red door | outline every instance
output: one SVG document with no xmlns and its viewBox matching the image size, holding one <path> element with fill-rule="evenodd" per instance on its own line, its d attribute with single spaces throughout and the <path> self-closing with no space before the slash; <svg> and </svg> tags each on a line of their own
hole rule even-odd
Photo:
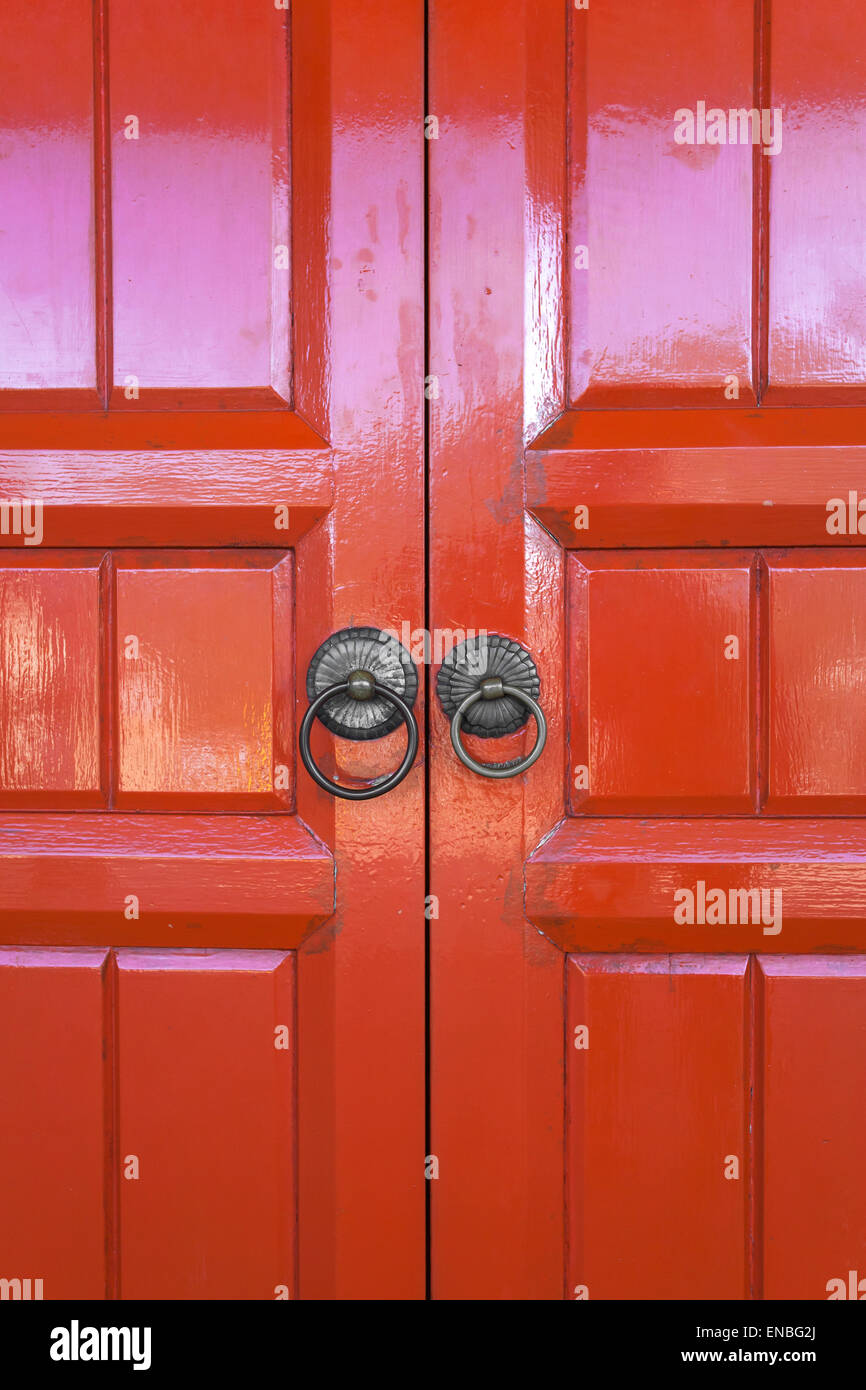
<svg viewBox="0 0 866 1390">
<path fill-rule="evenodd" d="M 398 0 L 374 4 L 215 0 L 139 5 L 127 0 L 50 0 L 43 6 L 6 6 L 0 89 L 2 252 L 0 311 L 0 1023 L 4 1125 L 0 1156 L 0 1270 L 4 1298 L 423 1298 L 424 1289 L 424 834 L 421 760 L 390 795 L 359 804 L 330 796 L 302 771 L 295 752 L 309 664 L 320 643 L 342 628 L 414 629 L 423 623 L 423 6 Z M 328 777 L 364 783 L 400 763 L 405 733 L 353 742 L 316 727 L 311 750 Z"/>
<path fill-rule="evenodd" d="M 866 1293 L 866 1128 L 858 1099 L 866 1083 L 866 752 L 862 708 L 866 685 L 866 430 L 866 303 L 863 290 L 862 7 L 847 0 L 827 18 L 806 0 L 770 5 L 489 0 L 435 0 L 431 7 L 429 104 L 440 130 L 431 146 L 430 369 L 440 384 L 431 408 L 431 625 L 503 636 L 534 662 L 549 739 L 529 770 L 491 780 L 457 761 L 440 703 L 431 708 L 431 880 L 439 915 L 431 922 L 432 1252 L 433 1297 L 566 1299 L 845 1298 Z M 529 752 L 536 734 L 530 707 L 490 688 L 491 704 L 525 725 L 498 737 L 484 700 L 464 708 L 465 749 L 477 762 L 509 762 Z M 444 701 L 502 677 L 503 649 L 490 638 L 473 676 L 444 661 Z"/>
<path fill-rule="evenodd" d="M 858 713 L 866 685 L 865 314 L 862 287 L 860 9 L 845 0 L 830 27 L 806 0 L 770 5 L 489 0 L 431 0 L 426 54 L 420 2 L 54 0 L 8 8 L 0 99 L 0 1024 L 4 1124 L 0 1155 L 0 1297 L 253 1299 L 424 1297 L 426 1196 L 434 1298 L 856 1298 L 866 1287 L 865 1129 L 855 1101 L 866 1081 L 866 745 Z M 425 850 L 424 703 L 430 663 L 429 845 Z M 425 1060 L 425 932 L 429 947 L 429 1056 Z"/>
</svg>

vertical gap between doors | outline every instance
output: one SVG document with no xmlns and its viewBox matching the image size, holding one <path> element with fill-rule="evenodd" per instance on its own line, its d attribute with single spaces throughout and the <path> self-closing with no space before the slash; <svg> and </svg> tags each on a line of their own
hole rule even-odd
<svg viewBox="0 0 866 1390">
<path fill-rule="evenodd" d="M 430 224 L 430 143 L 426 138 L 426 117 L 430 110 L 430 2 L 424 0 L 423 68 L 423 110 L 420 134 L 423 140 L 423 213 L 422 217 L 424 296 L 424 375 L 425 379 L 423 425 L 424 487 L 424 626 L 426 633 L 431 633 L 430 572 L 430 401 L 427 396 L 427 379 L 431 373 L 431 353 L 430 330 L 431 317 L 429 228 Z M 430 707 L 433 695 L 429 660 L 423 663 L 425 694 L 424 704 L 425 772 L 425 825 L 424 846 L 425 866 L 424 911 L 425 955 L 425 1155 L 432 1153 L 431 1092 L 431 920 L 426 909 L 431 890 L 430 855 L 431 796 L 430 789 Z M 432 1181 L 427 1179 L 425 1162 L 425 1300 L 432 1299 L 432 1225 L 431 1221 Z"/>
</svg>

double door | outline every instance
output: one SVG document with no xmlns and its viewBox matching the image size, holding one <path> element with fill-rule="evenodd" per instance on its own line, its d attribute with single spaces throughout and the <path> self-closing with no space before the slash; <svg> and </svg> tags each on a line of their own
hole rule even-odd
<svg viewBox="0 0 866 1390">
<path fill-rule="evenodd" d="M 866 1082 L 866 563 L 864 270 L 858 202 L 862 16 L 847 0 L 829 30 L 803 0 L 773 10 L 734 0 L 720 14 L 677 3 L 449 0 L 421 3 L 48 1 L 8 13 L 0 114 L 3 259 L 0 281 L 0 1025 L 4 1050 L 0 1262 L 4 1298 L 420 1299 L 508 1299 L 855 1298 L 866 1275 L 865 1129 L 856 1104 Z"/>
</svg>

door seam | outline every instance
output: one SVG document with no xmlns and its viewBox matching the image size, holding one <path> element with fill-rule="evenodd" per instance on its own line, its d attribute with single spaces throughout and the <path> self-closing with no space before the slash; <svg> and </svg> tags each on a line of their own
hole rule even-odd
<svg viewBox="0 0 866 1390">
<path fill-rule="evenodd" d="M 421 126 L 423 145 L 422 203 L 422 239 L 424 342 L 423 425 L 423 558 L 424 626 L 428 639 L 425 643 L 425 659 L 429 653 L 429 635 L 431 631 L 430 568 L 430 403 L 427 386 L 431 371 L 430 308 L 430 143 L 426 137 L 426 117 L 429 111 L 430 75 L 429 10 L 430 0 L 423 0 L 423 108 Z M 430 751 L 432 683 L 430 677 L 430 660 L 423 661 L 424 707 L 424 1054 L 425 1164 L 425 1301 L 432 1301 L 432 1179 L 428 1177 L 427 1157 L 432 1151 L 431 1074 L 431 918 L 427 911 L 431 890 L 431 808 Z"/>
</svg>

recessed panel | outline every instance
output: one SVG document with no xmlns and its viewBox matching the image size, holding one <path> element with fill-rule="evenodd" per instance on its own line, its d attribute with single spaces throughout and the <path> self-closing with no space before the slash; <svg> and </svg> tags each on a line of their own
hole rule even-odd
<svg viewBox="0 0 866 1390">
<path fill-rule="evenodd" d="M 753 579 L 750 556 L 741 553 L 657 552 L 610 556 L 584 553 L 570 559 L 570 654 L 571 787 L 574 807 L 582 810 L 680 812 L 748 811 L 753 808 L 754 731 Z"/>
<path fill-rule="evenodd" d="M 733 1299 L 747 1297 L 746 1210 L 748 1187 L 745 956 L 696 956 L 648 957 L 595 955 L 568 959 L 567 1132 L 569 1264 L 567 1297 L 574 1299 Z"/>
<path fill-rule="evenodd" d="M 106 954 L 103 950 L 50 950 L 8 948 L 0 950 L 0 1049 L 3 1059 L 0 1099 L 3 1115 L 0 1149 L 0 1278 L 10 1282 L 0 1293 L 0 1299 L 103 1299 L 107 1292 L 105 1133 L 110 1127 L 107 1092 L 108 1062 L 105 1051 L 103 989 Z"/>
<path fill-rule="evenodd" d="M 132 0 L 119 0 L 111 6 L 109 29 L 111 107 L 114 379 L 117 403 L 135 406 L 136 392 L 161 387 L 173 393 L 206 390 L 237 394 L 231 404 L 253 403 L 252 395 L 287 400 L 289 389 L 289 248 L 288 37 L 286 9 L 256 0 L 156 0 L 144 7 Z"/>
<path fill-rule="evenodd" d="M 291 570 L 289 557 L 273 552 L 192 552 L 175 557 L 171 552 L 119 556 L 116 575 L 117 805 L 125 807 L 265 808 L 289 805 L 293 778 L 291 653 L 292 649 Z"/>
<path fill-rule="evenodd" d="M 118 951 L 118 1060 L 121 1269 L 121 1298 L 287 1299 L 296 1297 L 295 1076 L 294 956 L 271 952 L 240 951 L 172 953 Z"/>
<path fill-rule="evenodd" d="M 866 705 L 866 566 L 857 555 L 822 556 L 813 552 L 792 550 L 781 555 L 769 554 L 768 693 L 768 812 L 862 812 L 866 804 L 866 723 L 858 714 Z"/>
<path fill-rule="evenodd" d="M 740 402 L 751 397 L 753 143 L 749 110 L 754 107 L 754 0 L 731 0 L 723 7 L 693 4 L 693 0 L 608 0 L 579 11 L 569 4 L 570 216 L 566 270 L 570 292 L 571 401 L 637 404 L 686 396 L 726 406 L 734 377 Z"/>
<path fill-rule="evenodd" d="M 763 1297 L 770 1299 L 865 1299 L 866 1293 L 866 1130 L 862 1100 L 866 1090 L 866 958 L 861 956 L 761 959 L 763 986 L 760 1018 L 763 1035 L 763 1256 Z"/>
<path fill-rule="evenodd" d="M 103 804 L 100 742 L 101 710 L 100 556 L 90 553 L 32 552 L 27 558 L 6 553 L 0 563 L 0 805 L 65 808 Z"/>
<path fill-rule="evenodd" d="M 0 71 L 0 390 L 93 390 L 96 384 L 93 147 L 93 6 L 89 0 L 47 0 L 38 4 L 4 5 Z"/>
<path fill-rule="evenodd" d="M 788 0 L 772 7 L 770 63 L 771 101 L 783 113 L 784 135 L 781 152 L 773 159 L 769 193 L 770 225 L 769 288 L 769 378 L 771 398 L 802 404 L 812 399 L 846 399 L 866 382 L 866 286 L 863 275 L 863 228 L 866 217 L 866 13 L 860 0 L 840 0 L 833 6 L 831 23 L 823 9 L 807 0 Z M 863 402 L 855 393 L 851 403 Z"/>
</svg>

